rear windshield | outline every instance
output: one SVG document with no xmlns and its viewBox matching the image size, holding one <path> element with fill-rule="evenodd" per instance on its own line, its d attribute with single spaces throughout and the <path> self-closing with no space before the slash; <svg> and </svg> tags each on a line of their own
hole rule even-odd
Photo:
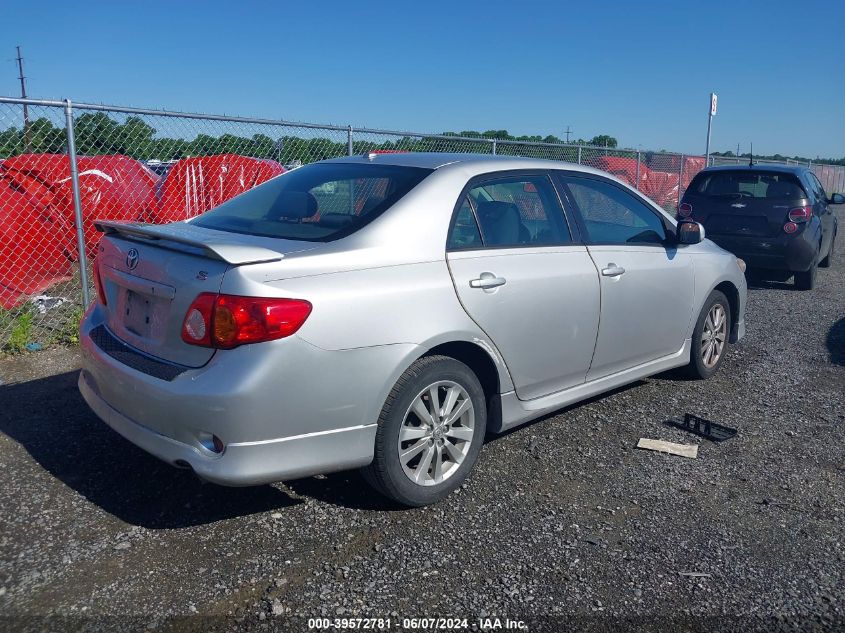
<svg viewBox="0 0 845 633">
<path fill-rule="evenodd" d="M 261 236 L 310 241 L 330 241 L 353 233 L 382 213 L 406 194 L 432 171 L 427 169 L 386 165 L 329 163 L 304 166 L 275 178 L 228 201 L 193 220 L 192 224 L 212 229 Z"/>
<path fill-rule="evenodd" d="M 762 198 L 797 199 L 805 198 L 806 195 L 797 177 L 791 174 L 772 172 L 726 171 L 702 172 L 693 179 L 688 192 L 699 196 L 718 197 L 739 197 Z"/>
</svg>

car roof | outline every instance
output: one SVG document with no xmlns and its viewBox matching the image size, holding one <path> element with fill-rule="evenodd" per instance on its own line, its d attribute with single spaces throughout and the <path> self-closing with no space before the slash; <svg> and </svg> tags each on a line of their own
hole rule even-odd
<svg viewBox="0 0 845 633">
<path fill-rule="evenodd" d="M 703 169 L 698 173 L 725 171 L 770 172 L 793 173 L 791 174 L 799 175 L 807 171 L 807 167 L 799 165 L 795 166 L 791 165 L 775 164 L 755 163 L 752 165 L 745 164 L 712 166 Z"/>
<path fill-rule="evenodd" d="M 607 172 L 583 165 L 556 160 L 528 158 L 523 157 L 465 153 L 410 152 L 380 153 L 377 152 L 330 159 L 322 162 L 342 163 L 375 164 L 425 168 L 434 170 L 454 165 L 459 165 L 481 171 L 503 169 L 565 169 L 600 175 L 608 177 Z"/>
</svg>

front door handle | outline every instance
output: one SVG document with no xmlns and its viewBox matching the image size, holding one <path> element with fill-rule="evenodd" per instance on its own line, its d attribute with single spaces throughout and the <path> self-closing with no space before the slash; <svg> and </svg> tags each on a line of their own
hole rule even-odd
<svg viewBox="0 0 845 633">
<path fill-rule="evenodd" d="M 506 282 L 505 278 L 495 276 L 493 273 L 487 272 L 483 272 L 478 279 L 470 280 L 469 285 L 473 288 L 490 289 L 504 285 Z"/>
<path fill-rule="evenodd" d="M 609 263 L 601 272 L 603 276 L 612 277 L 616 277 L 621 275 L 625 273 L 625 268 L 618 266 L 614 263 Z"/>
</svg>

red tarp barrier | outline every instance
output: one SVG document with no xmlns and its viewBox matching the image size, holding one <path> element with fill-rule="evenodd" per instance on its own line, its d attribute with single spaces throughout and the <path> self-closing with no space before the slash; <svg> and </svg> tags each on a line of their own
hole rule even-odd
<svg viewBox="0 0 845 633">
<path fill-rule="evenodd" d="M 700 171 L 705 168 L 705 157 L 685 157 L 684 164 L 683 177 L 681 183 L 683 191 L 686 191 L 695 175 Z"/>
<path fill-rule="evenodd" d="M 68 158 L 63 155 L 27 154 L 5 159 L 0 166 L 0 285 L 0 306 L 8 309 L 18 304 L 27 295 L 38 294 L 54 284 L 68 280 L 72 275 L 71 261 L 76 259 L 73 199 Z M 158 177 L 136 160 L 122 156 L 78 157 L 80 192 L 84 217 L 83 225 L 86 247 L 92 253 L 101 236 L 92 226 L 95 219 L 152 220 L 158 207 L 155 193 Z"/>
<path fill-rule="evenodd" d="M 649 170 L 640 186 L 640 191 L 651 199 L 660 206 L 665 208 L 677 204 L 678 198 L 678 192 L 679 174 L 653 170 Z"/>
<path fill-rule="evenodd" d="M 279 163 L 272 160 L 252 158 L 229 154 L 211 156 L 190 158 L 178 160 L 170 167 L 164 182 L 160 207 L 155 221 L 161 223 L 185 220 L 205 212 L 239 194 L 286 171 Z"/>
<path fill-rule="evenodd" d="M 637 158 L 632 158 L 609 156 L 601 156 L 589 160 L 589 165 L 595 168 L 608 172 L 633 187 L 637 188 Z M 648 169 L 644 164 L 640 163 L 639 168 L 639 172 L 640 186 L 647 178 Z"/>
</svg>

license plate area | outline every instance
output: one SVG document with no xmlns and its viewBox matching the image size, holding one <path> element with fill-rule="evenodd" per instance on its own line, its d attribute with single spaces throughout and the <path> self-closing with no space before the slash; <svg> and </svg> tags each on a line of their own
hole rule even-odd
<svg viewBox="0 0 845 633">
<path fill-rule="evenodd" d="M 156 318 L 162 300 L 130 290 L 125 288 L 123 307 L 123 325 L 126 330 L 136 336 L 147 339 L 151 337 L 156 322 Z"/>
<path fill-rule="evenodd" d="M 768 234 L 768 217 L 760 216 L 730 215 L 715 215 L 710 218 L 711 231 L 715 234 L 735 234 L 739 236 L 745 235 L 750 236 L 763 236 Z"/>
</svg>

